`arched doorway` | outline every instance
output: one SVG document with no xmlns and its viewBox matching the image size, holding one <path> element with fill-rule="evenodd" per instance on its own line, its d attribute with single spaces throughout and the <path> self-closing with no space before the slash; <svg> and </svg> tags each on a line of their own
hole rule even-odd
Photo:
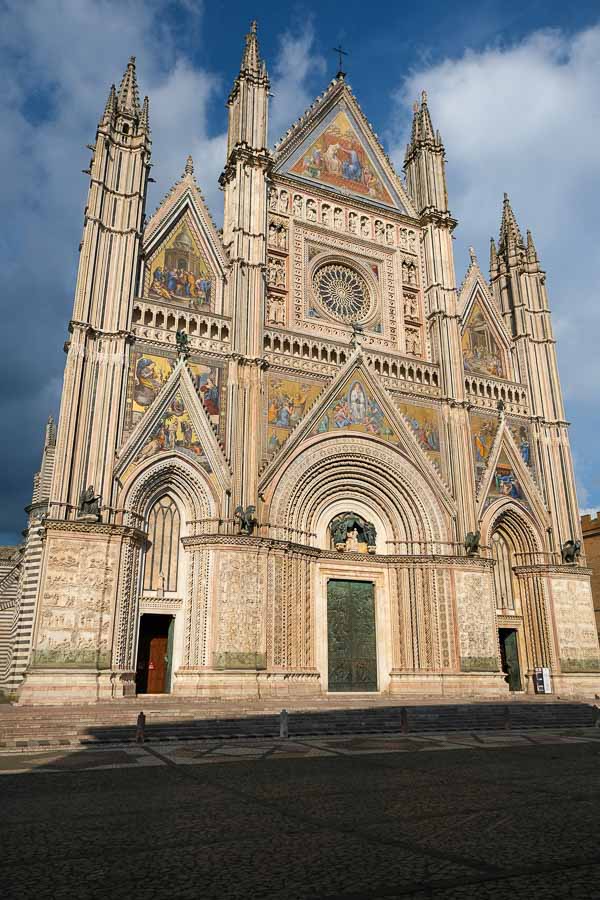
<svg viewBox="0 0 600 900">
<path fill-rule="evenodd" d="M 179 594 L 181 515 L 177 504 L 172 496 L 166 493 L 154 501 L 148 511 L 146 525 L 147 541 L 143 551 L 142 574 L 142 589 L 144 597 L 165 601 Z M 175 617 L 171 614 L 160 612 L 145 612 L 140 618 L 136 667 L 136 693 L 170 693 Z"/>
<path fill-rule="evenodd" d="M 535 666 L 549 666 L 550 653 L 543 577 L 531 563 L 539 554 L 541 543 L 537 529 L 527 513 L 514 503 L 501 501 L 491 512 L 488 521 L 488 543 L 494 563 L 493 574 L 501 665 L 509 691 L 527 690 L 532 687 L 531 676 Z"/>
</svg>

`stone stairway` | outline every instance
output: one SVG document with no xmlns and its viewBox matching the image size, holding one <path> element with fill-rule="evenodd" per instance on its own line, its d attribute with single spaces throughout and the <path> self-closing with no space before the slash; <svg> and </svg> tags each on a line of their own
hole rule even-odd
<svg viewBox="0 0 600 900">
<path fill-rule="evenodd" d="M 279 737 L 281 701 L 242 703 L 204 702 L 166 697 L 139 697 L 133 700 L 74 707 L 0 706 L 0 747 L 8 750 L 63 746 L 100 745 L 134 742 L 137 716 L 142 709 L 146 716 L 145 739 L 151 741 Z M 554 701 L 538 698 L 523 701 L 421 704 L 394 702 L 387 698 L 354 699 L 350 700 L 322 700 L 286 703 L 290 737 L 327 735 L 417 733 L 577 728 L 595 725 L 598 714 L 595 706 L 581 702 Z"/>
</svg>

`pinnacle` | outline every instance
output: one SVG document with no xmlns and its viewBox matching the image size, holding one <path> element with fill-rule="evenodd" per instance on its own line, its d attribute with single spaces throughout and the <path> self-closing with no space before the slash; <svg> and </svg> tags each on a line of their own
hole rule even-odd
<svg viewBox="0 0 600 900">
<path fill-rule="evenodd" d="M 261 63 L 258 44 L 257 33 L 257 22 L 253 20 L 250 26 L 250 32 L 246 35 L 244 48 L 241 65 L 241 71 L 259 75 L 261 71 Z"/>
<path fill-rule="evenodd" d="M 136 74 L 136 61 L 134 55 L 130 59 L 120 85 L 117 97 L 119 112 L 131 115 L 139 115 L 140 111 L 139 97 Z"/>
<path fill-rule="evenodd" d="M 192 155 L 188 155 L 185 166 L 183 176 L 192 176 L 194 172 L 194 167 Z"/>
<path fill-rule="evenodd" d="M 116 89 L 114 84 L 112 84 L 109 93 L 101 121 L 107 123 L 111 121 L 116 111 L 117 100 L 116 93 Z"/>
<path fill-rule="evenodd" d="M 493 278 L 498 272 L 498 258 L 496 246 L 493 236 L 490 239 L 490 277 Z"/>
<path fill-rule="evenodd" d="M 140 127 L 142 130 L 149 131 L 149 99 L 147 95 L 144 98 L 141 116 L 140 119 Z"/>
<path fill-rule="evenodd" d="M 500 252 L 519 247 L 523 248 L 523 240 L 509 200 L 508 193 L 504 193 L 502 222 L 500 231 L 499 248 Z"/>
<path fill-rule="evenodd" d="M 530 230 L 527 230 L 527 246 L 526 248 L 528 261 L 533 264 L 538 264 L 539 261 L 531 232 Z"/>
</svg>

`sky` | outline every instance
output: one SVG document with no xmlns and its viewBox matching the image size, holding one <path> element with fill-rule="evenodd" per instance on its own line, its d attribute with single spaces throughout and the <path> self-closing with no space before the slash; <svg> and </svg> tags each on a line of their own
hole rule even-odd
<svg viewBox="0 0 600 900">
<path fill-rule="evenodd" d="M 149 95 L 154 165 L 149 214 L 181 175 L 188 152 L 194 156 L 195 174 L 218 224 L 222 219 L 222 197 L 216 181 L 224 163 L 227 95 L 238 69 L 249 19 L 257 18 L 261 51 L 272 79 L 271 142 L 275 143 L 337 72 L 336 45 L 344 46 L 347 81 L 400 172 L 415 98 L 426 88 L 432 116 L 446 146 L 449 205 L 459 224 L 454 236 L 458 285 L 468 265 L 468 246 L 476 248 L 482 268 L 487 273 L 489 238 L 498 234 L 503 193 L 508 192 L 522 231 L 530 227 L 546 270 L 581 509 L 600 509 L 600 467 L 595 449 L 600 433 L 600 352 L 600 288 L 598 199 L 600 195 L 600 15 L 597 0 L 570 5 L 552 0 L 476 0 L 421 0 L 420 4 L 336 2 L 289 3 L 177 0 L 0 0 L 0 209 L 0 262 L 4 273 L 0 295 L 0 515 L 0 544 L 16 543 L 26 520 L 22 509 L 30 500 L 33 473 L 39 468 L 45 420 L 58 412 L 64 363 L 63 345 L 71 312 L 88 179 L 80 171 L 88 167 L 96 127 L 112 82 L 119 82 L 130 55 L 136 55 L 140 92 Z"/>
</svg>

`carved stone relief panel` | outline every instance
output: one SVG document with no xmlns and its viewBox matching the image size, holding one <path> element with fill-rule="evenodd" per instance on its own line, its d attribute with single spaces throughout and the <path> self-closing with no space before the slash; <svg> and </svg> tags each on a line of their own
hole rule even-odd
<svg viewBox="0 0 600 900">
<path fill-rule="evenodd" d="M 494 600 L 491 576 L 486 572 L 476 572 L 456 571 L 455 576 L 456 597 L 461 671 L 497 671 L 499 667 Z"/>
<path fill-rule="evenodd" d="M 219 552 L 217 573 L 218 597 L 216 616 L 216 634 L 214 658 L 214 666 L 218 668 L 264 668 L 266 664 L 265 629 L 267 581 L 267 558 L 257 554 L 231 550 Z"/>
<path fill-rule="evenodd" d="M 600 670 L 599 648 L 593 608 L 593 603 L 589 581 L 584 578 L 551 578 L 552 595 L 556 624 L 561 668 L 563 672 L 594 671 Z"/>
<path fill-rule="evenodd" d="M 108 668 L 110 663 L 113 612 L 118 571 L 119 545 L 104 538 L 59 537 L 50 533 L 47 538 L 45 574 L 41 590 L 38 631 L 33 660 L 34 666 Z"/>
</svg>

